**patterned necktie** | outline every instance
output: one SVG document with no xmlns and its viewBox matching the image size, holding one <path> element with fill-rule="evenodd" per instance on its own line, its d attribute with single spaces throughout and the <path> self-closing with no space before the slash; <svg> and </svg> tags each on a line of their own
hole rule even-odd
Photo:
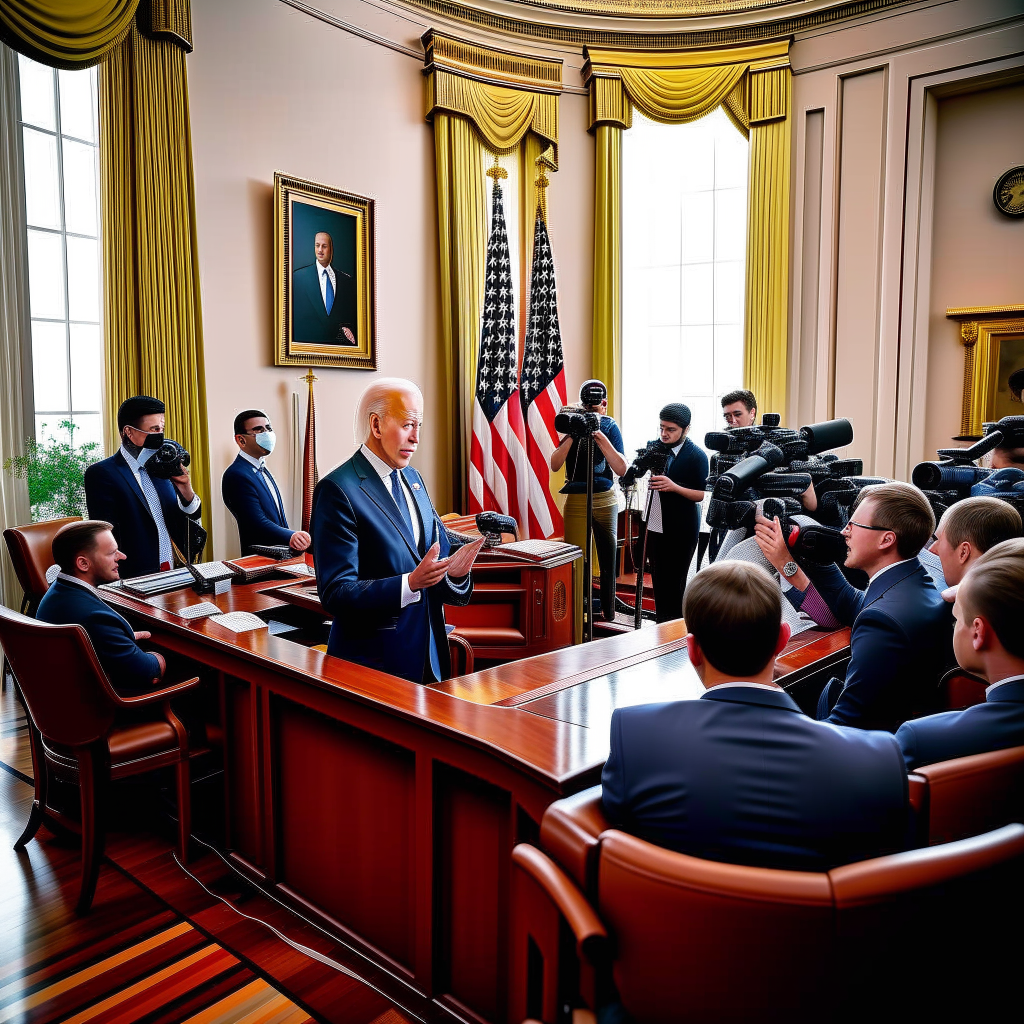
<svg viewBox="0 0 1024 1024">
<path fill-rule="evenodd" d="M 264 465 L 259 465 L 257 472 L 261 477 L 265 486 L 270 493 L 272 500 L 280 518 L 282 511 L 277 495 L 275 487 L 269 473 Z"/>
<path fill-rule="evenodd" d="M 324 298 L 326 310 L 329 316 L 332 309 L 334 301 L 334 290 L 330 276 L 325 269 L 323 272 L 326 286 L 325 291 L 325 298 Z"/>
<path fill-rule="evenodd" d="M 173 564 L 173 554 L 170 536 L 165 521 L 162 506 L 154 484 L 148 473 L 146 466 L 139 466 L 139 482 L 157 528 L 159 551 L 159 563 Z"/>
<path fill-rule="evenodd" d="M 413 526 L 410 511 L 403 490 L 398 470 L 396 469 L 390 473 L 391 492 L 395 501 L 408 529 L 410 538 L 415 539 L 415 533 Z"/>
</svg>

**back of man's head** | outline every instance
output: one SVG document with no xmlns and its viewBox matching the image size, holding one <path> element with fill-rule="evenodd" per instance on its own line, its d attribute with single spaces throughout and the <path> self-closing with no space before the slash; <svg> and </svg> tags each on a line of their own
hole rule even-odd
<svg viewBox="0 0 1024 1024">
<path fill-rule="evenodd" d="M 123 431 L 126 425 L 135 427 L 146 415 L 165 413 L 166 409 L 165 404 L 162 400 L 144 395 L 137 395 L 124 400 L 119 407 L 117 418 L 119 432 Z"/>
<path fill-rule="evenodd" d="M 1019 538 L 996 545 L 977 560 L 968 571 L 958 589 L 957 599 L 964 614 L 968 620 L 980 617 L 990 625 L 1003 649 L 1012 657 L 1024 661 L 1024 539 Z"/>
<path fill-rule="evenodd" d="M 91 556 L 96 547 L 98 535 L 105 531 L 112 530 L 112 523 L 96 520 L 85 520 L 67 524 L 58 530 L 52 541 L 52 557 L 63 573 L 71 575 L 76 573 L 76 560 L 79 555 Z"/>
<path fill-rule="evenodd" d="M 951 548 L 955 548 L 965 542 L 970 543 L 973 549 L 980 553 L 984 553 L 1003 541 L 1020 536 L 1022 529 L 1021 516 L 1012 505 L 995 497 L 983 496 L 968 498 L 955 503 L 944 513 L 940 522 L 940 528 Z"/>
<path fill-rule="evenodd" d="M 684 602 L 684 616 L 687 628 L 709 663 L 721 673 L 742 679 L 758 675 L 772 660 L 779 642 L 782 610 L 779 587 L 764 569 L 751 563 L 725 561 L 714 563 L 697 574 L 687 586 Z"/>
<path fill-rule="evenodd" d="M 896 537 L 896 552 L 902 560 L 916 557 L 931 537 L 935 528 L 934 514 L 927 499 L 921 490 L 911 484 L 898 482 L 865 486 L 858 495 L 853 507 L 853 513 L 870 497 L 873 508 L 873 523 L 869 525 L 892 531 Z"/>
</svg>

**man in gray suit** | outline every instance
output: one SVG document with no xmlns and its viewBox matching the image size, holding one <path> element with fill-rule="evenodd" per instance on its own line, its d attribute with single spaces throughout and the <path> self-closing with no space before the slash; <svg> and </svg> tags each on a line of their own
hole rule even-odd
<svg viewBox="0 0 1024 1024">
<path fill-rule="evenodd" d="M 326 342 L 349 346 L 356 346 L 356 304 L 355 283 L 351 275 L 339 271 L 332 266 L 333 252 L 333 238 L 327 231 L 316 232 L 314 240 L 315 262 L 294 272 L 292 294 L 292 337 L 294 342 Z"/>
</svg>

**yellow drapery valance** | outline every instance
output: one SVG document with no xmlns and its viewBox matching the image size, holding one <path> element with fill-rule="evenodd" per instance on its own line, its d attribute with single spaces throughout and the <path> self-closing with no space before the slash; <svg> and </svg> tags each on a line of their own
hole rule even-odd
<svg viewBox="0 0 1024 1024">
<path fill-rule="evenodd" d="M 593 371 L 609 384 L 609 405 L 616 410 L 621 362 L 621 132 L 631 127 L 633 106 L 661 123 L 676 124 L 695 120 L 720 106 L 751 143 L 746 279 L 744 385 L 758 394 L 761 409 L 786 413 L 790 144 L 789 106 L 791 83 L 787 41 L 739 48 L 681 53 L 637 53 L 587 50 L 583 76 L 590 89 L 590 128 L 596 137 Z"/>
<path fill-rule="evenodd" d="M 97 63 L 124 39 L 130 29 L 140 0 L 5 0 L 0 6 L 0 34 L 8 45 L 29 57 L 51 66 L 68 69 L 85 68 Z"/>
<path fill-rule="evenodd" d="M 448 508 L 466 512 L 467 463 L 484 279 L 487 219 L 487 191 L 484 173 L 484 149 L 503 154 L 520 149 L 521 166 L 532 167 L 530 161 L 549 146 L 555 154 L 558 140 L 558 94 L 561 88 L 561 61 L 529 57 L 472 43 L 430 31 L 423 38 L 425 52 L 426 118 L 434 124 L 438 215 L 442 349 L 444 354 L 447 437 L 452 438 Z M 527 200 L 537 192 L 531 179 L 520 182 L 520 197 Z M 528 234 L 523 225 L 524 249 L 532 243 L 532 208 Z"/>
</svg>

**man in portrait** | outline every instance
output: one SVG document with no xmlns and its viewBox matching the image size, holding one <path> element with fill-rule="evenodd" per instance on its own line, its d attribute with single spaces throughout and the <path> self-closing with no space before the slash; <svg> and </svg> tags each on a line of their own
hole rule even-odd
<svg viewBox="0 0 1024 1024">
<path fill-rule="evenodd" d="M 332 264 L 334 253 L 333 237 L 326 231 L 317 231 L 314 237 L 315 262 L 293 272 L 292 300 L 293 304 L 292 339 L 296 342 L 324 342 L 355 346 L 357 342 L 356 333 L 356 291 L 353 276 L 335 268 Z"/>
</svg>

